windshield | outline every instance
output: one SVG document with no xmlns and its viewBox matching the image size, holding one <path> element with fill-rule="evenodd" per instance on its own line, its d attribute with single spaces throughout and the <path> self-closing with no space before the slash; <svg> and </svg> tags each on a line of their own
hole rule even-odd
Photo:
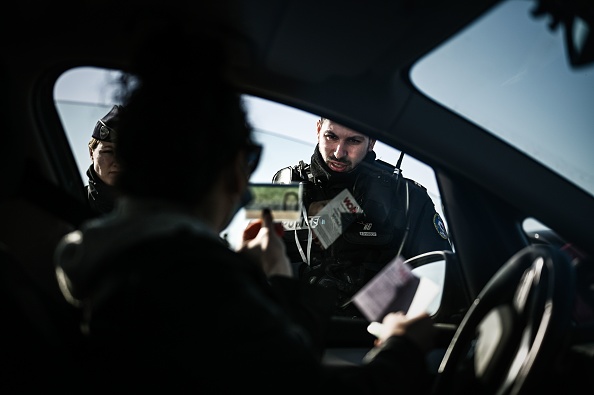
<svg viewBox="0 0 594 395">
<path fill-rule="evenodd" d="M 536 2 L 512 0 L 502 3 L 478 21 L 417 63 L 412 70 L 411 78 L 417 88 L 436 101 L 512 145 L 561 175 L 594 196 L 594 130 L 594 112 L 591 107 L 594 100 L 594 65 L 572 68 L 569 64 L 562 28 L 552 30 L 547 27 L 551 21 L 546 17 L 536 18 L 531 15 Z"/>
</svg>

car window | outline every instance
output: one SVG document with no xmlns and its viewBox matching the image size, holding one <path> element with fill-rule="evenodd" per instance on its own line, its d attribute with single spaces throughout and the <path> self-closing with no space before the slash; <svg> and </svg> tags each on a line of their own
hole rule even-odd
<svg viewBox="0 0 594 395">
<path fill-rule="evenodd" d="M 250 122 L 254 128 L 254 138 L 264 146 L 260 164 L 250 179 L 251 183 L 271 183 L 273 175 L 281 168 L 298 164 L 300 160 L 310 161 L 316 142 L 316 122 L 320 116 L 268 100 L 244 94 L 244 101 Z M 91 164 L 87 145 L 96 122 L 104 116 L 117 101 L 117 79 L 120 73 L 116 70 L 112 70 L 92 67 L 82 67 L 67 71 L 58 80 L 54 89 L 55 103 L 76 160 L 83 183 L 87 183 L 86 171 Z M 401 166 L 403 175 L 416 181 L 426 188 L 439 214 L 446 221 L 434 173 L 430 167 L 405 153 Z M 233 247 L 237 245 L 248 222 L 244 210 L 240 210 L 228 228 L 221 233 Z M 378 158 L 392 165 L 396 165 L 401 151 L 377 141 L 375 149 Z"/>
<path fill-rule="evenodd" d="M 572 67 L 569 62 L 566 38 L 562 27 L 552 31 L 548 26 L 553 22 L 548 17 L 534 18 L 532 12 L 537 4 L 529 1 L 504 1 L 477 22 L 416 63 L 411 72 L 412 81 L 419 89 L 434 100 L 478 125 L 499 138 L 511 144 L 590 194 L 594 196 L 594 161 L 591 156 L 594 145 L 594 112 L 590 110 L 594 99 L 594 65 Z M 580 20 L 576 18 L 573 33 L 578 41 Z M 535 94 L 540 96 L 534 101 Z"/>
</svg>

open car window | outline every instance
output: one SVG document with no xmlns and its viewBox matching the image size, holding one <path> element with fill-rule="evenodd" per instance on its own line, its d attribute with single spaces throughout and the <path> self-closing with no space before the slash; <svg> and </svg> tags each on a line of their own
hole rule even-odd
<svg viewBox="0 0 594 395">
<path fill-rule="evenodd" d="M 282 104 L 249 95 L 243 95 L 244 101 L 249 119 L 254 129 L 254 138 L 264 146 L 260 164 L 250 179 L 251 183 L 271 183 L 273 175 L 282 168 L 298 164 L 301 159 L 309 164 L 316 142 L 316 122 L 319 116 Z M 83 184 L 87 183 L 86 173 L 91 163 L 87 145 L 96 122 L 100 119 L 116 104 L 118 71 L 92 67 L 83 67 L 69 70 L 60 77 L 55 85 L 54 94 L 56 105 L 78 166 Z M 415 180 L 426 189 L 442 219 L 446 221 L 434 172 L 430 167 L 405 153 L 401 165 L 402 176 Z M 250 220 L 242 208 L 227 229 L 222 232 L 222 236 L 234 247 L 239 242 L 243 231 Z M 395 166 L 400 156 L 400 151 L 378 141 L 374 149 L 378 159 Z"/>
</svg>

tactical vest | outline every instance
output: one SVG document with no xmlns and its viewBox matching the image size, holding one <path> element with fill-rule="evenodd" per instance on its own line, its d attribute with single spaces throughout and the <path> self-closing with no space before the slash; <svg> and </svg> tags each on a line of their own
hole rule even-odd
<svg viewBox="0 0 594 395">
<path fill-rule="evenodd" d="M 346 187 L 363 209 L 363 214 L 357 216 L 355 220 L 342 231 L 342 235 L 325 250 L 313 242 L 310 228 L 285 233 L 285 241 L 291 260 L 304 262 L 299 267 L 299 277 L 309 283 L 338 289 L 340 297 L 339 305 L 344 304 L 368 281 L 399 253 L 406 238 L 408 215 L 408 181 L 402 178 L 400 170 L 385 162 L 376 159 L 372 164 L 347 183 L 323 183 L 312 176 L 309 165 L 301 161 L 298 165 L 282 169 L 273 177 L 273 182 L 282 183 L 301 183 L 302 191 L 302 204 L 306 210 L 312 202 L 330 200 Z M 352 311 L 344 308 L 345 314 L 351 315 Z"/>
</svg>

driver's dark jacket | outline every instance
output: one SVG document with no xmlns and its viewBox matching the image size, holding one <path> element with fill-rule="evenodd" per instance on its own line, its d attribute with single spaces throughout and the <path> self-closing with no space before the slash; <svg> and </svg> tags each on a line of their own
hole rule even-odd
<svg viewBox="0 0 594 395">
<path fill-rule="evenodd" d="M 359 165 L 349 173 L 337 173 L 329 169 L 316 146 L 309 165 L 302 164 L 282 169 L 275 174 L 272 181 L 278 183 L 304 182 L 303 204 L 307 208 L 312 202 L 328 200 L 347 188 L 363 209 L 364 215 L 358 217 L 327 250 L 316 243 L 310 243 L 311 248 L 309 265 L 301 264 L 301 274 L 306 281 L 328 287 L 337 287 L 345 301 L 400 253 L 406 259 L 426 252 L 438 250 L 451 250 L 451 246 L 442 220 L 425 188 L 413 180 L 394 174 L 394 167 L 377 159 L 372 150 Z M 309 232 L 306 228 L 293 231 L 286 231 L 284 239 L 292 262 L 302 262 L 303 258 L 298 249 L 295 239 L 295 231 L 303 251 L 307 254 Z"/>
<path fill-rule="evenodd" d="M 85 187 L 85 192 L 86 190 L 89 205 L 93 212 L 100 214 L 104 214 L 113 210 L 116 195 L 116 191 L 114 187 L 107 184 L 102 181 L 95 171 L 93 165 L 91 165 L 86 172 L 88 179 L 88 183 Z"/>
<path fill-rule="evenodd" d="M 188 392 L 207 394 L 244 393 L 270 394 L 287 393 L 394 394 L 423 393 L 429 382 L 423 353 L 407 338 L 391 337 L 371 361 L 361 366 L 323 366 L 320 359 L 325 325 L 328 318 L 331 294 L 316 287 L 303 287 L 302 283 L 291 278 L 275 277 L 268 279 L 255 263 L 231 250 L 219 237 L 186 213 L 157 202 L 135 202 L 124 199 L 116 205 L 114 212 L 86 224 L 78 231 L 66 236 L 56 250 L 57 275 L 66 299 L 83 310 L 82 327 L 88 341 L 85 357 L 80 362 L 89 368 L 84 392 L 99 393 L 115 389 L 119 392 L 165 391 L 169 393 Z"/>
</svg>

